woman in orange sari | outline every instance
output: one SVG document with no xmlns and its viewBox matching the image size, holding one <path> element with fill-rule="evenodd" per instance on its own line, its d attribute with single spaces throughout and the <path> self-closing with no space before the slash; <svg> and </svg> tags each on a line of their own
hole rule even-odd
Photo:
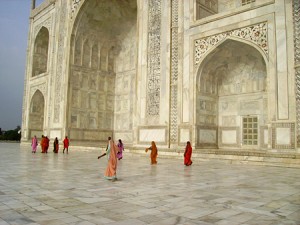
<svg viewBox="0 0 300 225">
<path fill-rule="evenodd" d="M 45 137 L 43 134 L 41 140 L 40 144 L 42 152 L 40 153 L 45 153 Z"/>
<path fill-rule="evenodd" d="M 151 144 L 152 145 L 148 148 L 146 148 L 145 152 L 148 152 L 148 150 L 151 150 L 150 159 L 151 157 L 151 164 L 157 164 L 156 158 L 157 158 L 158 153 L 157 153 L 158 151 L 156 145 L 154 141 L 152 141 Z"/>
<path fill-rule="evenodd" d="M 111 180 L 115 180 L 117 179 L 116 175 L 117 165 L 117 156 L 118 148 L 115 143 L 111 140 L 109 140 L 109 144 L 108 145 L 106 154 L 108 159 L 108 162 L 106 170 L 104 176 L 105 179 Z"/>
<path fill-rule="evenodd" d="M 192 152 L 192 148 L 190 142 L 188 141 L 185 149 L 184 156 L 184 165 L 189 166 L 192 164 L 191 158 Z"/>
</svg>

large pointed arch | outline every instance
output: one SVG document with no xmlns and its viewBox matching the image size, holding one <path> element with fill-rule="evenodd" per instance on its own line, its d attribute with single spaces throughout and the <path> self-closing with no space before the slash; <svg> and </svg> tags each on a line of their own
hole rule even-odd
<svg viewBox="0 0 300 225">
<path fill-rule="evenodd" d="M 44 121 L 45 101 L 44 97 L 41 91 L 40 90 L 36 90 L 32 97 L 30 102 L 29 115 L 29 129 L 30 133 L 29 134 L 33 137 L 34 135 L 39 136 L 41 136 L 43 133 Z"/>
<path fill-rule="evenodd" d="M 195 121 L 197 129 L 197 143 L 198 147 L 205 147 L 224 148 L 228 147 L 243 148 L 257 148 L 261 147 L 260 142 L 263 138 L 260 134 L 259 126 L 264 126 L 267 122 L 268 113 L 264 108 L 267 104 L 267 74 L 266 57 L 259 49 L 248 43 L 238 39 L 228 38 L 217 45 L 207 53 L 200 63 L 195 78 Z M 246 129 L 247 125 L 252 119 L 257 122 L 248 126 L 256 126 L 255 130 Z"/>
<path fill-rule="evenodd" d="M 106 141 L 108 136 L 113 136 L 118 128 L 131 132 L 132 104 L 128 104 L 128 99 L 133 99 L 131 89 L 132 81 L 136 75 L 137 41 L 136 33 L 137 29 L 137 0 L 124 1 L 110 0 L 99 1 L 95 0 L 90 0 L 80 3 L 80 7 L 73 18 L 74 21 L 71 38 L 69 71 L 67 120 L 68 134 L 73 141 L 84 142 L 88 145 L 95 141 Z M 124 86 L 120 88 L 114 88 L 120 84 Z M 124 123 L 119 127 L 117 123 Z M 123 82 L 123 80 L 129 80 L 129 82 Z M 135 52 L 132 58 L 132 52 Z M 122 108 L 118 107 L 119 103 Z"/>
</svg>

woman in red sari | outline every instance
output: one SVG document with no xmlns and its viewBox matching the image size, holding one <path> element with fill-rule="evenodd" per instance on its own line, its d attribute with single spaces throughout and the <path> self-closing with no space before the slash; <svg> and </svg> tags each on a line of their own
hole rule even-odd
<svg viewBox="0 0 300 225">
<path fill-rule="evenodd" d="M 151 150 L 150 159 L 151 157 L 151 164 L 157 164 L 156 158 L 157 158 L 158 153 L 156 145 L 154 141 L 153 142 L 152 140 L 151 145 L 148 149 L 147 147 L 145 151 L 146 152 L 149 150 Z"/>
<path fill-rule="evenodd" d="M 184 165 L 189 166 L 192 164 L 191 158 L 192 152 L 192 148 L 190 142 L 188 141 L 185 149 L 184 156 Z"/>
<path fill-rule="evenodd" d="M 105 178 L 109 180 L 115 180 L 117 179 L 116 175 L 117 165 L 117 156 L 118 148 L 115 143 L 111 140 L 109 140 L 109 144 L 108 145 L 106 154 L 108 159 L 108 162 L 107 167 L 105 172 L 104 177 Z M 99 157 L 98 158 L 99 160 Z"/>
</svg>

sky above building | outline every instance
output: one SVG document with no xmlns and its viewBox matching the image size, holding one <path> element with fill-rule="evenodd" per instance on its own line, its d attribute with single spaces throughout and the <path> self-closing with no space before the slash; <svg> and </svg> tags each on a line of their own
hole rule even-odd
<svg viewBox="0 0 300 225">
<path fill-rule="evenodd" d="M 29 23 L 29 19 L 31 4 L 31 0 L 1 0 L 0 15 L 0 28 L 1 32 L 0 39 L 0 127 L 3 130 L 8 130 L 15 129 L 18 125 L 21 126 L 22 118 L 22 109 L 25 73 L 26 57 Z M 36 0 L 36 7 L 43 2 L 43 0 Z"/>
</svg>

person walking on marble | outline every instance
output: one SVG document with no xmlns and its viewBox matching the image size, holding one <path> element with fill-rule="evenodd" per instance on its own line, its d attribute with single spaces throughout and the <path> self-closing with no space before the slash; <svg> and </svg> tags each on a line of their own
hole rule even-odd
<svg viewBox="0 0 300 225">
<path fill-rule="evenodd" d="M 63 141 L 64 146 L 63 153 L 64 154 L 65 149 L 68 155 L 69 141 L 69 140 L 67 136 L 65 136 L 65 139 Z"/>
<path fill-rule="evenodd" d="M 184 154 L 184 164 L 185 166 L 189 166 L 192 165 L 192 162 L 191 158 L 192 154 L 192 149 L 190 141 L 187 141 L 187 143 Z"/>
<path fill-rule="evenodd" d="M 148 148 L 146 148 L 145 152 L 148 152 L 148 150 L 151 150 L 150 159 L 151 157 L 151 165 L 156 164 L 157 164 L 157 160 L 156 159 L 158 154 L 158 150 L 154 141 L 152 141 L 151 144 L 152 145 Z"/>
<path fill-rule="evenodd" d="M 118 141 L 117 148 L 118 146 L 118 151 L 117 156 L 118 160 L 121 160 L 123 158 L 124 144 L 123 144 L 121 139 L 119 139 Z"/>
<path fill-rule="evenodd" d="M 58 153 L 59 147 L 59 142 L 57 137 L 56 137 L 53 144 L 54 149 L 53 150 L 54 153 Z"/>
<path fill-rule="evenodd" d="M 116 173 L 117 169 L 117 157 L 118 149 L 117 145 L 112 141 L 114 140 L 109 140 L 109 142 L 106 153 L 108 161 L 107 167 L 105 172 L 104 177 L 106 179 L 111 180 L 113 181 L 117 179 Z"/>
<path fill-rule="evenodd" d="M 46 149 L 45 148 L 46 144 L 46 140 L 44 135 L 42 135 L 41 138 L 40 147 L 41 145 L 41 153 L 46 153 Z"/>
<path fill-rule="evenodd" d="M 32 149 L 32 153 L 36 153 L 37 147 L 38 145 L 38 141 L 36 135 L 34 135 L 34 137 L 32 139 L 32 144 L 31 142 Z"/>
<path fill-rule="evenodd" d="M 111 137 L 108 137 L 108 143 L 106 147 L 106 152 L 99 156 L 98 155 L 98 159 L 102 158 L 103 156 L 107 155 L 108 148 L 110 144 Z"/>
<path fill-rule="evenodd" d="M 50 140 L 46 135 L 45 138 L 45 142 L 44 140 L 45 145 L 44 143 L 45 147 L 44 145 L 45 151 L 45 153 L 48 153 L 49 146 Z"/>
</svg>

